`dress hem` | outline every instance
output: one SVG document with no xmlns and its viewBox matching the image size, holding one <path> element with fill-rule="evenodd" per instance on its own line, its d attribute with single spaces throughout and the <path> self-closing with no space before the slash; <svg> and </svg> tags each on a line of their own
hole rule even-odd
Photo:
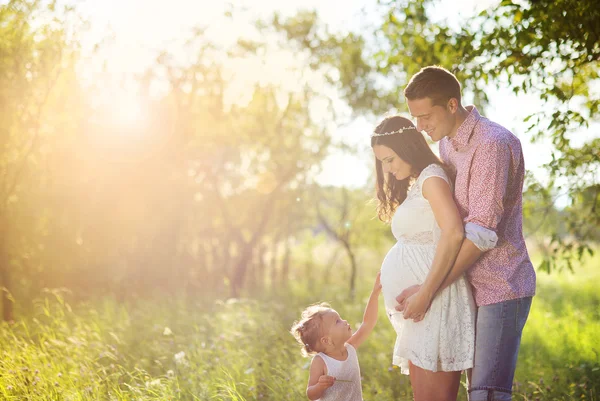
<svg viewBox="0 0 600 401">
<path fill-rule="evenodd" d="M 437 371 L 446 372 L 461 371 L 469 369 L 473 367 L 473 362 L 467 362 L 450 364 L 439 364 L 434 366 L 434 364 L 428 364 L 416 363 L 412 362 L 414 365 L 426 370 L 433 372 L 439 372 Z M 398 366 L 400 369 L 402 374 L 409 375 L 409 359 L 397 356 L 393 356 L 393 365 Z M 440 366 L 441 365 L 441 368 L 437 368 Z"/>
</svg>

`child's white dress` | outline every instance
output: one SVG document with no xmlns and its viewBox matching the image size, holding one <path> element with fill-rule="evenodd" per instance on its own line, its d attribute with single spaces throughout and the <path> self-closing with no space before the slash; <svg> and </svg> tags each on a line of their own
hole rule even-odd
<svg viewBox="0 0 600 401">
<path fill-rule="evenodd" d="M 323 353 L 318 353 L 315 357 L 318 355 L 323 359 L 327 368 L 327 375 L 335 377 L 337 380 L 333 386 L 325 390 L 324 395 L 318 400 L 323 401 L 362 401 L 362 394 L 360 370 L 357 354 L 355 349 L 351 344 L 346 344 L 347 356 L 346 360 L 340 361 L 330 357 Z"/>
<path fill-rule="evenodd" d="M 387 316 L 398 334 L 393 353 L 393 364 L 399 366 L 403 374 L 408 374 L 408 361 L 419 367 L 432 371 L 459 371 L 473 367 L 475 330 L 474 329 L 476 308 L 467 279 L 462 277 L 436 296 L 429 310 L 421 322 L 416 323 L 409 319 L 405 320 L 401 312 L 397 312 L 394 307 L 398 305 L 395 299 L 404 289 L 415 284 L 422 284 L 430 271 L 441 232 L 429 203 L 422 195 L 422 185 L 429 177 L 440 177 L 451 185 L 445 171 L 436 163 L 425 168 L 408 191 L 406 200 L 397 208 L 391 222 L 391 228 L 397 243 L 390 249 L 383 262 L 381 270 L 381 281 Z"/>
</svg>

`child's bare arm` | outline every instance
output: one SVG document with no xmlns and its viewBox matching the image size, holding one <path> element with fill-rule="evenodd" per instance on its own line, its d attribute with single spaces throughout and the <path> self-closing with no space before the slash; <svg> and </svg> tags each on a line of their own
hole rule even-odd
<svg viewBox="0 0 600 401">
<path fill-rule="evenodd" d="M 381 291 L 380 272 L 378 272 L 373 289 L 369 298 L 364 314 L 362 323 L 358 330 L 354 333 L 348 341 L 348 343 L 354 346 L 354 348 L 358 348 L 363 343 L 372 331 L 377 321 L 378 309 L 378 298 Z"/>
<path fill-rule="evenodd" d="M 318 356 L 313 358 L 310 368 L 309 379 L 306 394 L 309 400 L 317 400 L 322 397 L 324 391 L 335 383 L 335 378 L 327 375 L 326 366 L 322 358 Z"/>
</svg>

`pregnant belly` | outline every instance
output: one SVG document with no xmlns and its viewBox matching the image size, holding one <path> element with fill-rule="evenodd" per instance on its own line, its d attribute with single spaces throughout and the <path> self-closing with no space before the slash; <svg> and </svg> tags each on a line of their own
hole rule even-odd
<svg viewBox="0 0 600 401">
<path fill-rule="evenodd" d="M 381 276 L 382 292 L 384 299 L 386 310 L 394 310 L 395 306 L 398 305 L 395 298 L 406 288 L 416 284 L 422 284 L 426 277 L 432 263 L 434 250 L 429 247 L 405 245 L 397 242 L 390 250 L 384 259 L 381 269 Z"/>
</svg>

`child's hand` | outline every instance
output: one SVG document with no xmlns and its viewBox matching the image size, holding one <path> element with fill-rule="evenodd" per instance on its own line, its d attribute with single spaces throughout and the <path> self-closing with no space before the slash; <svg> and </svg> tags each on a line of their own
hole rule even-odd
<svg viewBox="0 0 600 401">
<path fill-rule="evenodd" d="M 380 280 L 380 276 L 381 274 L 380 270 L 377 274 L 375 282 L 373 289 L 373 291 L 380 291 L 382 287 Z"/>
<path fill-rule="evenodd" d="M 330 387 L 334 385 L 336 378 L 332 376 L 325 375 L 321 375 L 318 380 L 317 385 L 324 389 L 330 388 Z"/>
</svg>

